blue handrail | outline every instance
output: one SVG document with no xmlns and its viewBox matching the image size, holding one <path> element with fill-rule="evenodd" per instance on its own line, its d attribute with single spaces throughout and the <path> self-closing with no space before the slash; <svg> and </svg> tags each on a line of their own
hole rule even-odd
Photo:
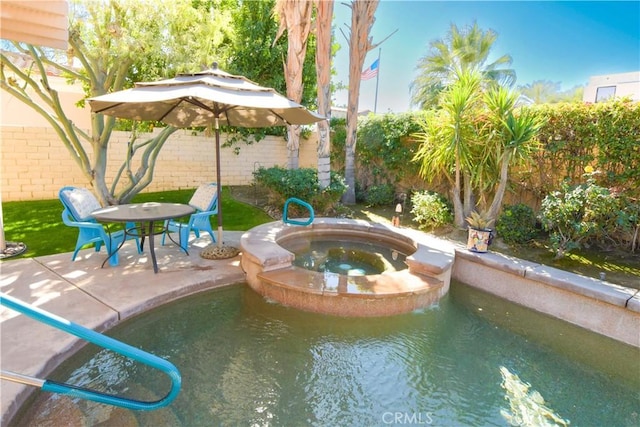
<svg viewBox="0 0 640 427">
<path fill-rule="evenodd" d="M 115 396 L 84 388 L 54 381 L 30 377 L 6 371 L 1 372 L 0 379 L 8 380 L 34 386 L 39 386 L 44 391 L 62 394 L 70 396 L 135 410 L 155 410 L 169 405 L 177 396 L 181 387 L 181 376 L 177 368 L 171 363 L 161 358 L 89 329 L 0 292 L 0 304 L 21 313 L 38 321 L 73 335 L 104 348 L 110 350 L 157 369 L 168 375 L 172 383 L 171 388 L 165 397 L 159 400 L 150 402 L 142 401 Z"/>
<path fill-rule="evenodd" d="M 283 211 L 283 222 L 288 224 L 301 225 L 310 225 L 314 220 L 314 210 L 312 206 L 308 203 L 300 199 L 296 198 L 290 198 L 286 200 Z M 294 220 L 288 218 L 288 208 L 290 203 L 294 203 L 304 207 L 309 211 L 309 218 L 303 221 L 301 220 Z"/>
</svg>

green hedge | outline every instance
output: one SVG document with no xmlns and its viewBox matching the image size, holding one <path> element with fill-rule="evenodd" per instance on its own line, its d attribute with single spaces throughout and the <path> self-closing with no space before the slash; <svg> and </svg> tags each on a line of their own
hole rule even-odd
<svg viewBox="0 0 640 427">
<path fill-rule="evenodd" d="M 539 113 L 547 118 L 547 123 L 538 135 L 543 149 L 538 153 L 534 168 L 526 174 L 528 181 L 526 185 L 543 198 L 547 194 L 561 187 L 562 183 L 567 180 L 574 185 L 584 181 L 585 168 L 592 167 L 597 173 L 594 177 L 597 184 L 635 198 L 640 198 L 640 102 L 616 101 L 592 104 L 577 103 L 555 104 L 546 104 L 534 107 Z"/>
<path fill-rule="evenodd" d="M 356 156 L 356 181 L 362 194 L 367 194 L 369 188 L 383 186 L 387 184 L 396 186 L 402 181 L 422 181 L 418 176 L 418 164 L 411 161 L 417 148 L 417 142 L 413 140 L 412 135 L 420 130 L 418 118 L 423 116 L 426 112 L 414 112 L 399 114 L 371 115 L 359 118 L 357 133 Z M 346 121 L 342 119 L 332 119 L 331 124 L 332 136 L 332 145 L 331 156 L 332 170 L 343 172 L 344 168 L 346 133 Z"/>
<path fill-rule="evenodd" d="M 577 103 L 543 104 L 530 107 L 545 118 L 546 123 L 538 133 L 542 148 L 536 156 L 534 165 L 511 172 L 511 187 L 529 193 L 536 201 L 531 204 L 535 209 L 546 195 L 559 188 L 566 179 L 574 185 L 584 181 L 585 167 L 590 166 L 597 170 L 596 183 L 632 198 L 640 198 L 640 103 L 619 100 L 594 104 Z M 356 180 L 364 193 L 371 185 L 390 184 L 397 185 L 401 181 L 411 186 L 411 190 L 431 190 L 445 192 L 445 189 L 428 186 L 417 176 L 417 164 L 411 161 L 418 145 L 412 138 L 418 127 L 418 119 L 431 112 L 414 112 L 401 114 L 370 115 L 359 119 L 356 150 Z M 333 119 L 331 123 L 332 135 L 332 169 L 342 173 L 344 169 L 344 148 L 346 136 L 344 119 Z"/>
<path fill-rule="evenodd" d="M 533 164 L 511 168 L 507 203 L 525 203 L 537 211 L 545 197 L 562 188 L 583 184 L 588 179 L 607 190 L 626 206 L 619 214 L 631 226 L 618 229 L 607 237 L 615 242 L 614 246 L 636 248 L 640 199 L 640 103 L 621 100 L 586 105 L 580 102 L 529 106 L 541 116 L 545 124 L 537 135 L 542 149 L 535 154 Z M 417 112 L 395 115 L 369 116 L 359 119 L 356 150 L 356 182 L 361 194 L 366 195 L 368 189 L 387 184 L 395 185 L 395 191 L 411 193 L 427 190 L 446 194 L 448 190 L 446 182 L 425 183 L 417 174 L 417 164 L 411 161 L 418 147 L 412 135 L 418 128 L 418 120 L 434 112 Z M 344 172 L 345 120 L 332 120 L 332 170 Z"/>
</svg>

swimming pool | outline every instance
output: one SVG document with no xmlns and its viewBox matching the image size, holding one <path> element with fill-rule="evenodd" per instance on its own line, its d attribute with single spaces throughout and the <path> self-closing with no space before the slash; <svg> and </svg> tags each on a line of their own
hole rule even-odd
<svg viewBox="0 0 640 427">
<path fill-rule="evenodd" d="M 507 425 L 506 417 L 520 415 L 509 410 L 512 401 L 540 416 L 552 414 L 575 425 L 637 425 L 640 420 L 638 393 L 640 383 L 639 350 L 507 302 L 456 282 L 435 307 L 418 312 L 383 318 L 343 318 L 304 312 L 266 301 L 247 286 L 234 286 L 194 296 L 138 317 L 114 329 L 109 335 L 171 360 L 183 374 L 183 390 L 171 407 L 153 412 L 133 412 L 82 401 L 75 402 L 65 396 L 41 394 L 46 398 L 21 412 L 29 417 L 16 417 L 14 425 L 51 425 L 77 417 L 91 426 L 105 421 L 119 425 L 180 425 L 184 426 L 245 425 L 383 426 L 394 425 Z M 164 377 L 113 354 L 88 347 L 60 367 L 51 378 L 145 399 L 161 396 L 168 386 Z M 527 384 L 531 385 L 523 397 L 515 397 Z M 542 404 L 534 391 L 545 400 Z"/>
</svg>

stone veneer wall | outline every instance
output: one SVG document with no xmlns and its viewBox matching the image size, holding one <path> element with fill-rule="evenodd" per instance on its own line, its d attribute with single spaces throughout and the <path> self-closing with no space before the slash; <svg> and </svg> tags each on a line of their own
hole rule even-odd
<svg viewBox="0 0 640 427">
<path fill-rule="evenodd" d="M 3 201 L 56 199 L 60 188 L 66 185 L 90 187 L 89 183 L 53 129 L 44 127 L 2 126 L 0 130 L 0 187 Z M 158 157 L 152 183 L 144 190 L 150 192 L 196 187 L 203 182 L 216 181 L 214 136 L 199 134 L 193 135 L 191 130 L 178 130 L 167 140 Z M 221 148 L 221 163 L 222 185 L 250 185 L 253 179 L 252 172 L 259 167 L 287 166 L 287 147 L 283 138 L 268 137 L 262 141 L 248 145 L 242 142 L 234 146 L 239 148 L 238 155 L 233 148 Z M 107 184 L 112 181 L 123 161 L 130 132 L 117 131 L 113 133 L 109 146 L 107 172 Z M 312 135 L 310 140 L 301 140 L 299 162 L 300 167 L 317 167 L 316 136 Z M 221 134 L 221 145 L 227 137 Z M 88 155 L 93 155 L 89 148 Z"/>
</svg>

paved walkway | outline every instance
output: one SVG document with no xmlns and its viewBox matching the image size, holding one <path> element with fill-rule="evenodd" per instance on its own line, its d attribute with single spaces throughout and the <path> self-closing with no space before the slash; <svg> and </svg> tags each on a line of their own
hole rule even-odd
<svg viewBox="0 0 640 427">
<path fill-rule="evenodd" d="M 4 293 L 88 328 L 103 332 L 126 319 L 175 299 L 201 291 L 244 281 L 244 274 L 240 267 L 240 256 L 224 260 L 208 260 L 199 256 L 200 250 L 210 244 L 210 237 L 202 237 L 191 242 L 188 256 L 172 243 L 162 246 L 156 241 L 156 251 L 159 273 L 154 274 L 148 250 L 139 255 L 132 240 L 121 248 L 119 266 L 113 268 L 107 263 L 101 268 L 106 256 L 104 250 L 97 253 L 91 249 L 81 251 L 74 263 L 70 253 L 23 259 L 9 260 L 0 263 L 0 290 Z M 45 378 L 62 361 L 83 344 L 75 337 L 38 322 L 5 307 L 0 307 L 0 369 Z M 15 414 L 33 388 L 2 380 L 0 384 L 0 394 L 2 418 L 0 424 L 5 425 Z M 224 232 L 224 243 L 238 247 L 242 232 Z"/>
</svg>

